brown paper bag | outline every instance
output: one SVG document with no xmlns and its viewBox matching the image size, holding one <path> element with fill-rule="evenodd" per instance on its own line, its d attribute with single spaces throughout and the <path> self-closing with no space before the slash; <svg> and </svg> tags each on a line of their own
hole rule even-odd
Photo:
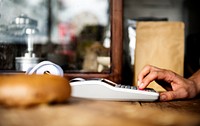
<svg viewBox="0 0 200 126">
<path fill-rule="evenodd" d="M 181 75 L 183 75 L 184 62 L 184 24 L 181 22 L 139 22 L 137 23 L 136 32 L 136 43 L 135 56 L 134 81 L 134 85 L 138 84 L 137 83 L 137 75 L 146 64 L 154 65 L 155 66 L 166 69 L 169 69 Z M 164 91 L 164 88 L 163 88 L 154 82 L 153 82 L 147 87 L 153 88 L 158 91 Z"/>
</svg>

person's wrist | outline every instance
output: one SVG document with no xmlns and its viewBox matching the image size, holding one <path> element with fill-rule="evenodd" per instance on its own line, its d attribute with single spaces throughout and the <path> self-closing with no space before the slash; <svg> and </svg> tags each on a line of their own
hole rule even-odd
<svg viewBox="0 0 200 126">
<path fill-rule="evenodd" d="M 193 80 L 195 83 L 197 89 L 197 93 L 200 94 L 200 69 L 192 75 L 189 79 Z"/>
<path fill-rule="evenodd" d="M 194 85 L 196 89 L 196 94 L 200 94 L 200 84 L 199 80 L 193 77 L 189 78 L 189 80 L 191 80 L 193 84 L 191 85 Z"/>
<path fill-rule="evenodd" d="M 200 83 L 196 83 L 197 87 L 197 93 L 200 94 Z"/>
</svg>

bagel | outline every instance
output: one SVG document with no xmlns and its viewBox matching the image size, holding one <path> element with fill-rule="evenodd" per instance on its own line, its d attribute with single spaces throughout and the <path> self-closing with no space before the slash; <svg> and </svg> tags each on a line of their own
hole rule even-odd
<svg viewBox="0 0 200 126">
<path fill-rule="evenodd" d="M 0 75 L 0 104 L 4 106 L 11 107 L 17 106 L 22 107 L 30 106 L 45 103 L 56 103 L 63 102 L 70 98 L 71 92 L 71 88 L 69 82 L 69 80 L 63 77 L 59 76 L 46 74 L 41 75 L 31 74 L 33 75 L 17 74 L 13 74 L 11 75 Z"/>
</svg>

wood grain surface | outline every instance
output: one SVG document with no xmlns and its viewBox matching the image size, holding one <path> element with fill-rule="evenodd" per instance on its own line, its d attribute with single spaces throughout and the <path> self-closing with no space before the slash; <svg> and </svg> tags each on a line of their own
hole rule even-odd
<svg viewBox="0 0 200 126">
<path fill-rule="evenodd" d="M 196 126 L 200 125 L 200 98 L 189 100 L 176 101 L 166 102 L 124 102 L 102 101 L 91 100 L 79 99 L 72 98 L 62 104 L 53 104 L 49 105 L 45 104 L 37 106 L 26 108 L 8 108 L 0 107 L 0 126 Z"/>
</svg>

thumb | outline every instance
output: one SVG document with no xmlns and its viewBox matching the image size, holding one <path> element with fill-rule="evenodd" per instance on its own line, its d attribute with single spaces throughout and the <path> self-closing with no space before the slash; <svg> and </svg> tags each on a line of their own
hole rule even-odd
<svg viewBox="0 0 200 126">
<path fill-rule="evenodd" d="M 183 88 L 180 88 L 174 91 L 169 91 L 160 93 L 160 101 L 167 101 L 177 99 L 189 98 L 189 94 L 190 95 L 188 91 L 187 90 Z"/>
<path fill-rule="evenodd" d="M 172 100 L 177 99 L 179 98 L 177 94 L 179 93 L 176 91 L 166 91 L 168 92 L 164 92 L 160 93 L 160 101 L 168 101 Z"/>
</svg>

